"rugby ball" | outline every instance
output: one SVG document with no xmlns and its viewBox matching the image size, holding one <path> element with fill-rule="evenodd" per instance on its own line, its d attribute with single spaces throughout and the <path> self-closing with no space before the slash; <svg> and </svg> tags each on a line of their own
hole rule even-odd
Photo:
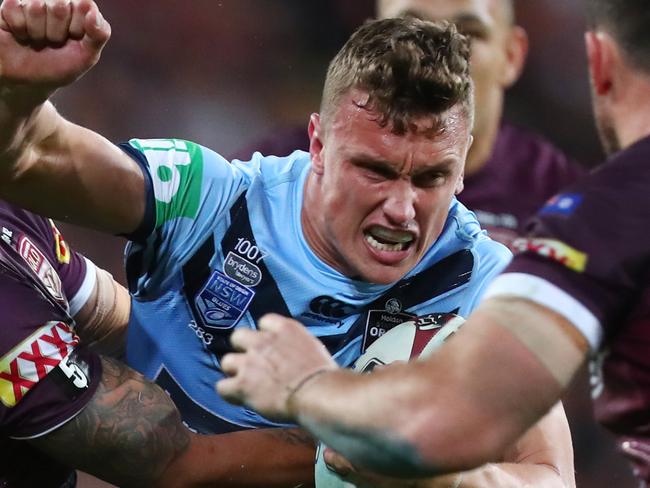
<svg viewBox="0 0 650 488">
<path fill-rule="evenodd" d="M 388 331 L 369 346 L 365 352 L 358 358 L 354 365 L 354 371 L 361 373 L 371 373 L 373 369 L 397 361 L 408 361 L 420 358 L 425 358 L 437 349 L 457 331 L 465 321 L 461 316 L 451 313 L 442 313 L 423 316 L 396 326 Z M 354 485 L 343 480 L 325 464 L 323 457 L 325 446 L 320 444 L 317 451 L 315 469 L 315 488 L 354 488 Z"/>
</svg>

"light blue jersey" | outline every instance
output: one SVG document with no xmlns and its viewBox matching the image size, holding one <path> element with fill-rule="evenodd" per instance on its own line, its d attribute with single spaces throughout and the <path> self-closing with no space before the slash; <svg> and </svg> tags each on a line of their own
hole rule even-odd
<svg viewBox="0 0 650 488">
<path fill-rule="evenodd" d="M 465 317 L 474 309 L 487 284 L 510 260 L 509 250 L 485 236 L 472 213 L 454 199 L 443 232 L 416 267 L 399 284 L 379 285 L 349 279 L 320 260 L 308 246 L 301 228 L 304 183 L 310 169 L 309 153 L 297 151 L 287 157 L 265 157 L 256 152 L 251 161 L 228 161 L 206 148 L 182 140 L 133 140 L 123 148 L 141 163 L 149 180 L 145 221 L 127 250 L 127 275 L 133 299 L 127 350 L 128 363 L 169 391 L 189 427 L 204 433 L 217 433 L 276 424 L 245 408 L 228 404 L 215 393 L 215 383 L 223 376 L 218 361 L 229 348 L 228 338 L 235 327 L 255 327 L 256 320 L 267 311 L 293 316 L 319 337 L 342 366 L 350 366 L 366 347 L 388 329 L 416 315 L 453 311 Z"/>
</svg>

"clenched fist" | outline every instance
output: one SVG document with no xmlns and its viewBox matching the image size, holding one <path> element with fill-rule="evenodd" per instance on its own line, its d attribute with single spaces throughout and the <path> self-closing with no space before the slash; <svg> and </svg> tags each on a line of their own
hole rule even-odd
<svg viewBox="0 0 650 488">
<path fill-rule="evenodd" d="M 110 37 L 110 25 L 103 18 L 95 2 L 88 0 L 4 0 L 0 8 L 0 86 L 26 88 L 46 99 L 53 91 L 78 79 L 98 61 L 102 49 Z"/>
</svg>

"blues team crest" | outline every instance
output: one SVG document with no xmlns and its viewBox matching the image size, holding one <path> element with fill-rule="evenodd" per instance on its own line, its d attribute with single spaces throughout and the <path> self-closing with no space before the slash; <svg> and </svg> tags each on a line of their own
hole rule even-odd
<svg viewBox="0 0 650 488">
<path fill-rule="evenodd" d="M 246 311 L 256 293 L 249 288 L 242 285 L 236 281 L 218 271 L 214 271 L 199 293 L 195 298 L 195 302 L 198 313 L 205 326 L 209 328 L 228 329 L 233 328 Z"/>
</svg>

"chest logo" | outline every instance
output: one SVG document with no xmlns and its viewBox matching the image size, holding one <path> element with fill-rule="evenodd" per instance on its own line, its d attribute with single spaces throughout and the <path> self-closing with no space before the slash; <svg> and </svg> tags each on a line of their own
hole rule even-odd
<svg viewBox="0 0 650 488">
<path fill-rule="evenodd" d="M 18 250 L 21 256 L 37 276 L 50 294 L 56 301 L 64 303 L 65 299 L 62 292 L 62 284 L 58 274 L 52 265 L 38 248 L 25 236 L 21 236 L 18 243 Z"/>
<path fill-rule="evenodd" d="M 235 326 L 247 309 L 255 295 L 254 291 L 218 271 L 214 271 L 201 290 L 195 298 L 195 303 L 201 319 L 207 328 L 222 329 L 229 329 Z"/>
<path fill-rule="evenodd" d="M 312 312 L 321 316 L 335 318 L 341 318 L 354 314 L 357 309 L 353 306 L 329 296 L 322 295 L 315 298 L 310 302 L 309 307 Z"/>
<path fill-rule="evenodd" d="M 253 287 L 258 285 L 262 278 L 262 272 L 258 266 L 232 252 L 229 252 L 225 259 L 223 269 L 225 274 L 241 284 L 248 287 Z"/>
</svg>

